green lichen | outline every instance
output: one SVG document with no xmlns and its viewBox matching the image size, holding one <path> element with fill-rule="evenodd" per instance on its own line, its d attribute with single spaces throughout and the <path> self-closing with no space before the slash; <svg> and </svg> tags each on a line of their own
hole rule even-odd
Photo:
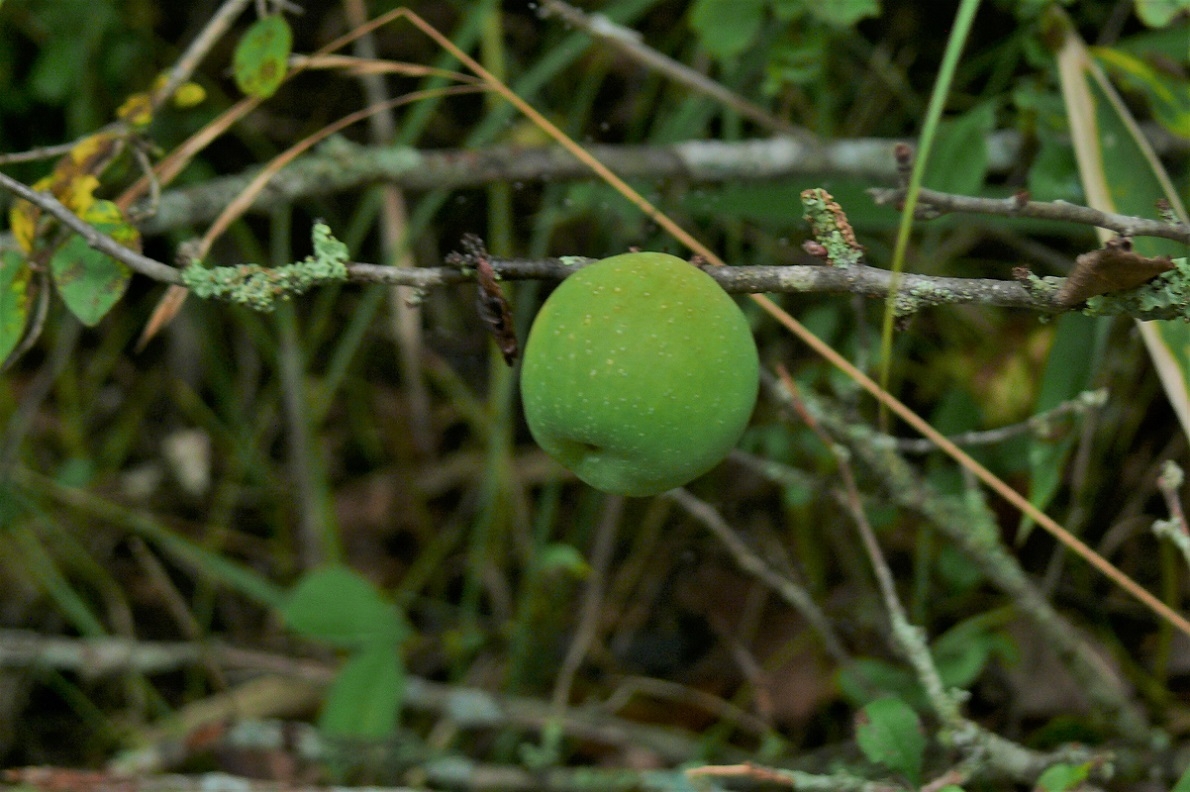
<svg viewBox="0 0 1190 792">
<path fill-rule="evenodd" d="M 1053 301 L 1065 282 L 1064 278 L 1052 276 L 1039 276 L 1029 271 L 1024 277 L 1019 280 L 1020 284 L 1031 297 L 1039 300 L 1048 302 Z"/>
<path fill-rule="evenodd" d="M 928 307 L 948 304 L 954 302 L 954 291 L 928 282 L 919 282 L 907 287 L 903 286 L 896 294 L 894 298 L 894 315 L 898 317 L 910 316 Z"/>
<path fill-rule="evenodd" d="M 1166 320 L 1175 319 L 1190 322 L 1190 258 L 1173 259 L 1174 265 L 1173 269 L 1134 289 L 1092 297 L 1088 301 L 1083 313 L 1093 316 L 1129 315 L 1142 320 L 1162 319 Z"/>
<path fill-rule="evenodd" d="M 273 268 L 252 264 L 207 268 L 199 262 L 193 262 L 182 271 L 182 281 L 197 297 L 234 302 L 265 313 L 273 311 L 278 300 L 286 300 L 303 293 L 318 285 L 347 280 L 348 248 L 333 236 L 328 226 L 316 222 L 312 232 L 314 253 L 302 261 Z"/>
<path fill-rule="evenodd" d="M 811 188 L 803 191 L 800 195 L 805 212 L 804 217 L 810 224 L 814 239 L 823 246 L 828 261 L 835 266 L 844 266 L 857 265 L 863 263 L 863 248 L 859 244 L 842 208 L 827 191 L 821 188 Z"/>
</svg>

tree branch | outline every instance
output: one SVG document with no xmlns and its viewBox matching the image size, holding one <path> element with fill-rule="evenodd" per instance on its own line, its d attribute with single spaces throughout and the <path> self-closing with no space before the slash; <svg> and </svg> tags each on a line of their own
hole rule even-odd
<svg viewBox="0 0 1190 792">
<path fill-rule="evenodd" d="M 1130 237 L 1141 236 L 1164 238 L 1190 245 L 1190 227 L 1183 223 L 1171 223 L 1160 220 L 1152 220 L 1107 212 L 1062 201 L 1046 202 L 1029 201 L 1025 194 L 1002 199 L 957 195 L 922 188 L 919 194 L 915 216 L 919 219 L 933 219 L 945 214 L 960 213 L 1049 220 L 1096 226 Z M 878 205 L 892 204 L 899 207 L 904 198 L 905 190 L 877 188 L 867 191 Z"/>
<path fill-rule="evenodd" d="M 0 186 L 51 214 L 62 224 L 82 237 L 89 246 L 126 264 L 134 271 L 158 281 L 172 284 L 181 282 L 180 274 L 177 269 L 143 255 L 118 243 L 81 219 L 48 193 L 36 191 L 0 172 Z"/>
<path fill-rule="evenodd" d="M 410 147 L 364 146 L 336 137 L 293 163 L 273 178 L 252 205 L 257 212 L 307 197 L 322 196 L 380 182 L 415 191 L 475 187 L 498 181 L 517 182 L 591 180 L 591 170 L 558 147 L 495 146 L 476 150 L 418 150 Z M 856 138 L 808 145 L 788 136 L 730 142 L 696 140 L 667 145 L 588 145 L 590 154 L 627 179 L 680 179 L 694 182 L 715 183 L 832 176 L 892 184 L 898 177 L 893 151 L 896 140 L 881 138 Z M 211 221 L 251 180 L 257 168 L 239 174 L 210 180 L 197 186 L 164 192 L 157 212 L 140 226 L 145 233 L 154 234 Z M 990 173 L 1005 173 L 1019 162 L 1022 138 L 1013 131 L 997 131 L 985 138 Z M 1186 144 L 1154 129 L 1150 131 L 1160 151 L 1185 150 Z"/>
<path fill-rule="evenodd" d="M 784 266 L 706 267 L 705 271 L 730 293 L 854 294 L 875 299 L 887 298 L 892 278 L 890 271 L 868 266 L 840 267 L 805 265 Z M 1032 289 L 1018 281 L 932 276 L 908 274 L 901 277 L 897 301 L 898 315 L 909 315 L 925 307 L 948 304 L 978 304 L 996 307 L 1021 308 L 1046 313 L 1058 313 L 1067 310 L 1047 295 L 1051 287 L 1055 292 L 1062 279 L 1054 278 L 1043 281 L 1047 287 Z M 370 264 L 348 263 L 349 281 L 408 285 L 421 290 L 473 280 L 469 270 L 449 268 L 402 269 Z M 496 273 L 503 280 L 560 280 L 596 259 L 568 257 L 564 259 L 489 259 Z"/>
</svg>

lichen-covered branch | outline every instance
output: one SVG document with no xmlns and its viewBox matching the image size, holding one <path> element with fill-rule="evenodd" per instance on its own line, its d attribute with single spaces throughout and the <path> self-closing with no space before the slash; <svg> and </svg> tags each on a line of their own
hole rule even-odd
<svg viewBox="0 0 1190 792">
<path fill-rule="evenodd" d="M 992 583 L 1012 599 L 1021 612 L 1030 619 L 1081 686 L 1095 708 L 1128 741 L 1143 745 L 1153 733 L 1151 725 L 1125 686 L 1081 634 L 1060 614 L 1028 577 L 1018 561 L 1005 549 L 994 523 L 983 504 L 977 506 L 935 491 L 895 449 L 895 442 L 863 424 L 849 423 L 845 415 L 810 392 L 801 392 L 802 401 L 824 427 L 850 450 L 856 462 L 877 478 L 895 504 L 930 521 L 966 555 L 976 561 Z M 784 391 L 775 388 L 772 392 L 784 399 Z"/>
<path fill-rule="evenodd" d="M 382 182 L 412 191 L 474 187 L 497 182 L 551 182 L 592 179 L 591 170 L 559 147 L 495 146 L 481 149 L 421 150 L 409 147 L 360 145 L 335 137 L 278 173 L 252 204 L 257 212 L 305 198 L 324 196 Z M 896 140 L 881 138 L 857 138 L 810 144 L 785 135 L 770 138 L 728 142 L 695 140 L 665 145 L 589 145 L 587 151 L 622 177 L 632 179 L 676 179 L 704 183 L 734 183 L 797 178 L 846 177 L 888 184 L 898 179 L 893 151 Z M 148 235 L 210 222 L 253 179 L 255 169 L 236 175 L 213 179 L 196 186 L 163 192 L 156 214 L 144 222 L 141 229 Z M 997 131 L 986 137 L 989 173 L 1003 173 L 1018 165 L 1021 143 L 1015 131 Z M 1156 142 L 1160 151 L 1185 150 L 1186 143 L 1163 135 Z"/>
<path fill-rule="evenodd" d="M 253 264 L 207 268 L 194 261 L 182 271 L 182 281 L 197 297 L 230 301 L 264 312 L 272 311 L 277 301 L 301 294 L 318 285 L 347 280 L 348 273 L 346 265 L 348 255 L 346 246 L 332 236 L 328 226 L 316 222 L 312 232 L 314 253 L 301 262 L 271 268 Z"/>
</svg>

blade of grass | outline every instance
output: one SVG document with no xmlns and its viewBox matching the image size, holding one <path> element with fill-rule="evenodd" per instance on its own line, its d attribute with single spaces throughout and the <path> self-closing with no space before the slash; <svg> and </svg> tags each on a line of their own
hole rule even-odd
<svg viewBox="0 0 1190 792">
<path fill-rule="evenodd" d="M 963 0 L 956 15 L 927 109 L 905 197 L 891 264 L 892 276 L 882 322 L 880 364 L 880 386 L 887 390 L 892 360 L 892 339 L 896 297 L 902 273 L 916 205 L 931 150 L 936 137 L 939 123 L 961 54 L 981 0 Z M 886 423 L 886 416 L 881 409 L 881 424 Z"/>
</svg>

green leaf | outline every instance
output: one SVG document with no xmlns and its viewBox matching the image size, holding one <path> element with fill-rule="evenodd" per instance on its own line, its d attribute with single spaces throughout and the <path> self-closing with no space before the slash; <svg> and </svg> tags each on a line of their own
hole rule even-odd
<svg viewBox="0 0 1190 792">
<path fill-rule="evenodd" d="M 24 259 L 17 251 L 6 250 L 0 258 L 0 363 L 4 362 L 23 337 L 32 301 L 32 297 L 28 288 L 31 272 Z"/>
<path fill-rule="evenodd" d="M 697 0 L 690 12 L 689 23 L 707 52 L 719 60 L 726 60 L 743 52 L 753 41 L 760 32 L 765 13 L 766 0 Z"/>
<path fill-rule="evenodd" d="M 69 310 L 85 325 L 92 326 L 98 323 L 123 295 L 127 288 L 131 273 L 127 265 L 89 247 L 85 240 L 77 236 L 72 236 L 56 251 L 50 263 L 50 269 L 57 290 Z"/>
<path fill-rule="evenodd" d="M 858 745 L 868 759 L 902 774 L 916 784 L 920 777 L 926 742 L 917 714 L 905 702 L 895 698 L 884 698 L 870 703 L 859 712 L 856 736 Z"/>
<path fill-rule="evenodd" d="M 57 290 L 70 311 L 87 326 L 96 325 L 125 293 L 131 276 L 131 270 L 124 264 L 92 248 L 80 236 L 72 236 L 56 250 L 50 264 L 50 270 Z M 118 206 L 109 200 L 94 200 L 80 217 L 100 232 L 127 247 L 139 250 L 140 240 L 139 231 L 127 222 Z"/>
<path fill-rule="evenodd" d="M 1087 763 L 1075 765 L 1060 763 L 1047 768 L 1038 778 L 1035 787 L 1043 792 L 1065 792 L 1078 786 L 1087 779 L 1091 766 Z"/>
<path fill-rule="evenodd" d="M 946 121 L 940 125 L 922 184 L 932 189 L 961 194 L 977 194 L 983 186 L 987 170 L 987 136 L 993 129 L 995 121 L 995 106 L 991 103 L 984 103 L 956 118 Z"/>
<path fill-rule="evenodd" d="M 292 32 L 283 15 L 275 14 L 258 19 L 238 42 L 233 59 L 233 71 L 237 86 L 244 94 L 262 99 L 266 99 L 272 96 L 285 78 L 292 46 Z"/>
<path fill-rule="evenodd" d="M 576 578 L 586 578 L 590 572 L 590 568 L 582 554 L 578 549 L 571 545 L 559 543 L 551 543 L 543 547 L 538 558 L 539 567 L 543 573 L 548 574 L 559 572 L 565 572 Z"/>
<path fill-rule="evenodd" d="M 397 726 L 397 719 L 406 684 L 406 676 L 399 652 L 391 645 L 375 645 L 351 656 L 337 674 L 329 689 L 319 721 L 320 731 L 329 736 L 371 740 L 378 740 L 391 736 Z"/>
<path fill-rule="evenodd" d="M 1190 792 L 1190 767 L 1187 767 L 1170 792 Z"/>
<path fill-rule="evenodd" d="M 343 648 L 357 648 L 381 645 L 392 646 L 402 641 L 410 631 L 394 605 L 384 600 L 372 584 L 357 573 L 343 566 L 332 566 L 310 572 L 303 576 L 281 609 L 282 615 L 290 629 L 312 638 Z"/>
<path fill-rule="evenodd" d="M 842 29 L 851 27 L 862 19 L 869 17 L 875 17 L 880 15 L 881 9 L 879 0 L 830 0 L 826 2 L 811 1 L 806 3 L 807 11 L 818 20 L 833 27 Z"/>
<path fill-rule="evenodd" d="M 1180 13 L 1190 12 L 1190 0 L 1135 0 L 1137 15 L 1145 25 L 1155 28 L 1163 27 L 1168 24 Z"/>
<path fill-rule="evenodd" d="M 943 683 L 948 688 L 967 688 L 977 679 L 994 655 L 1012 663 L 1019 657 L 1013 641 L 997 629 L 1011 618 L 1011 613 L 1006 610 L 982 614 L 963 621 L 948 630 L 931 644 L 931 649 Z"/>
</svg>

